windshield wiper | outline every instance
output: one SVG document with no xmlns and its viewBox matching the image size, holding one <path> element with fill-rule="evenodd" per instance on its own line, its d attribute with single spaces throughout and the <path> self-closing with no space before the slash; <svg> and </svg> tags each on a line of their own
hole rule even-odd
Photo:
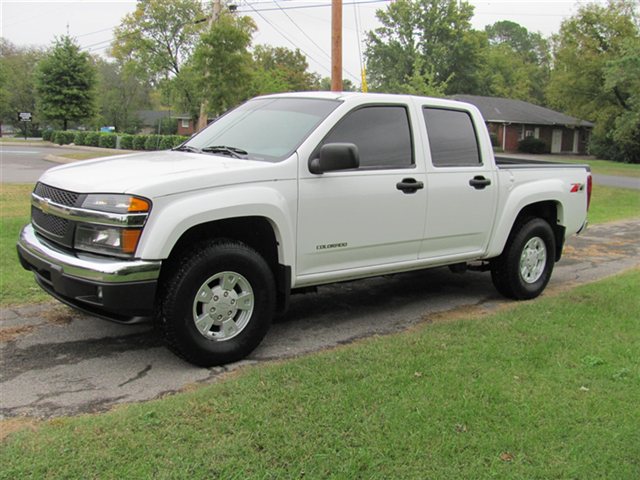
<svg viewBox="0 0 640 480">
<path fill-rule="evenodd" d="M 247 158 L 248 152 L 240 148 L 221 145 L 215 146 L 208 146 L 201 149 L 202 152 L 215 153 L 219 153 L 226 154 L 235 158 Z"/>
<path fill-rule="evenodd" d="M 186 145 L 182 145 L 172 149 L 174 151 L 184 151 L 196 153 L 200 153 L 202 151 L 198 149 L 197 148 Z"/>
</svg>

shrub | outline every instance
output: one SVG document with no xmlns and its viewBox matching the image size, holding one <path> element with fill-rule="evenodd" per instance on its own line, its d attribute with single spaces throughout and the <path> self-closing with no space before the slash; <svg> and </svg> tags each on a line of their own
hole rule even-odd
<svg viewBox="0 0 640 480">
<path fill-rule="evenodd" d="M 85 138 L 85 145 L 90 146 L 99 146 L 100 134 L 99 132 L 88 132 Z"/>
<path fill-rule="evenodd" d="M 492 147 L 500 147 L 500 144 L 497 135 L 494 133 L 490 133 L 490 139 Z"/>
<path fill-rule="evenodd" d="M 52 136 L 52 141 L 57 144 L 61 145 L 68 144 L 72 143 L 75 137 L 75 132 L 71 131 L 56 131 Z"/>
<path fill-rule="evenodd" d="M 117 135 L 110 133 L 101 133 L 99 139 L 99 146 L 103 148 L 116 148 L 117 140 Z"/>
<path fill-rule="evenodd" d="M 135 135 L 133 139 L 133 149 L 136 150 L 144 150 L 148 135 Z"/>
<path fill-rule="evenodd" d="M 545 142 L 539 139 L 530 136 L 523 139 L 518 142 L 518 151 L 525 153 L 540 154 L 550 152 Z"/>
<path fill-rule="evenodd" d="M 160 148 L 159 145 L 161 137 L 162 136 L 154 134 L 152 135 L 148 135 L 144 145 L 144 149 L 148 151 L 158 150 Z"/>
<path fill-rule="evenodd" d="M 51 141 L 52 135 L 56 131 L 49 129 L 47 129 L 42 132 L 42 139 L 45 141 Z"/>
<path fill-rule="evenodd" d="M 134 148 L 134 140 L 135 136 L 130 134 L 124 134 L 120 136 L 120 148 L 130 150 Z"/>
<path fill-rule="evenodd" d="M 73 142 L 76 145 L 85 145 L 85 143 L 88 132 L 84 132 L 81 131 L 77 132 L 76 131 Z"/>
</svg>

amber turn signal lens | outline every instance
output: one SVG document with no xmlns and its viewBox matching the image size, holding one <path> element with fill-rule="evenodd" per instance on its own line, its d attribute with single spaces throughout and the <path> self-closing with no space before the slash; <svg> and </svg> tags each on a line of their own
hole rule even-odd
<svg viewBox="0 0 640 480">
<path fill-rule="evenodd" d="M 123 253 L 133 254 L 137 247 L 140 236 L 142 231 L 138 229 L 126 229 L 122 231 L 122 249 Z"/>
<path fill-rule="evenodd" d="M 131 197 L 128 209 L 128 212 L 148 212 L 150 208 L 149 202 L 143 199 L 136 197 Z"/>
</svg>

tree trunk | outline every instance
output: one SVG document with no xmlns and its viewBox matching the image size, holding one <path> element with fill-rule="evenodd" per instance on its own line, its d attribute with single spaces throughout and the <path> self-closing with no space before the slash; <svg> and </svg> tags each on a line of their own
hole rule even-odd
<svg viewBox="0 0 640 480">
<path fill-rule="evenodd" d="M 68 120 L 65 118 L 63 121 L 63 130 L 66 131 L 67 129 L 68 124 Z"/>
</svg>

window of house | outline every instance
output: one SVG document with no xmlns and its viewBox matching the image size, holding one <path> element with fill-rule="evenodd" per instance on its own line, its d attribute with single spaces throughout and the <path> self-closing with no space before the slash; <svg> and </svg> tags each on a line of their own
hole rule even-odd
<svg viewBox="0 0 640 480">
<path fill-rule="evenodd" d="M 351 111 L 338 123 L 321 144 L 334 143 L 354 143 L 358 148 L 360 163 L 360 168 L 398 168 L 409 167 L 414 164 L 411 132 L 407 109 L 401 106 L 368 106 Z"/>
<path fill-rule="evenodd" d="M 423 108 L 423 113 L 428 135 L 433 166 L 440 167 L 475 166 L 482 164 L 479 152 L 476 134 L 471 118 L 468 113 L 464 111 L 435 108 Z"/>
<path fill-rule="evenodd" d="M 190 123 L 188 119 L 183 119 L 182 118 L 181 123 L 182 128 L 189 128 L 190 124 L 189 126 Z"/>
</svg>

